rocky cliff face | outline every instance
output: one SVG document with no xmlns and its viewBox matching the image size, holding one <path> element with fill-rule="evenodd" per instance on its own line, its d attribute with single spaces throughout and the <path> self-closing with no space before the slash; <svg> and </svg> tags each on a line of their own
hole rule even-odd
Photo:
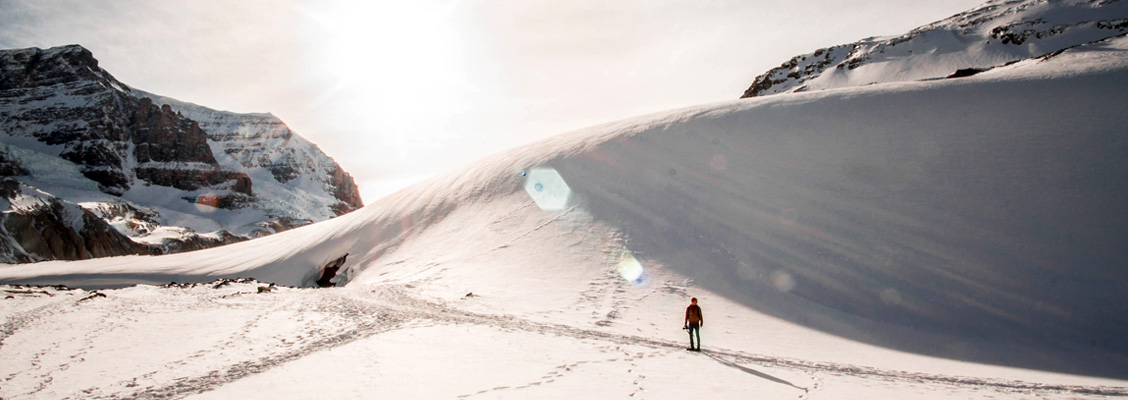
<svg viewBox="0 0 1128 400">
<path fill-rule="evenodd" d="M 309 218 L 310 210 L 324 218 L 346 213 L 363 206 L 358 189 L 352 177 L 315 145 L 292 131 L 283 121 L 270 113 L 250 113 L 242 114 L 216 110 L 134 89 L 134 94 L 157 103 L 170 105 L 171 109 L 199 123 L 205 132 L 220 164 L 226 167 L 248 172 L 256 185 L 256 192 L 302 198 L 298 203 L 278 209 L 287 217 L 298 219 Z"/>
<path fill-rule="evenodd" d="M 249 186 L 245 174 L 221 168 L 212 154 L 206 136 L 196 123 L 172 111 L 170 107 L 155 105 L 150 99 L 133 96 L 129 89 L 100 68 L 90 52 L 79 46 L 67 46 L 48 50 L 32 49 L 0 52 L 0 70 L 5 74 L 0 79 L 0 126 L 7 136 L 33 138 L 54 150 L 48 153 L 78 165 L 86 178 L 98 183 L 101 192 L 119 196 L 130 189 L 135 180 L 171 187 L 174 179 L 182 187 L 214 185 L 218 175 Z M 198 175 L 212 180 L 202 184 L 192 182 L 180 171 L 183 164 L 194 164 Z M 248 187 L 243 194 L 251 195 Z"/>
<path fill-rule="evenodd" d="M 147 247 L 133 241 L 90 212 L 73 203 L 61 199 L 23 184 L 12 178 L 2 178 L 0 182 L 0 198 L 9 204 L 9 210 L 0 215 L 0 224 L 7 237 L 0 246 L 4 254 L 9 254 L 13 262 L 29 262 L 47 258 L 66 259 L 83 259 L 128 254 L 147 254 Z"/>
<path fill-rule="evenodd" d="M 741 97 L 746 97 L 892 82 L 966 76 L 1017 61 L 1052 54 L 1067 48 L 1128 33 L 1128 0 L 992 0 L 974 9 L 894 37 L 877 37 L 817 50 L 812 53 L 798 56 L 757 77 Z"/>
<path fill-rule="evenodd" d="M 4 214 L 4 231 L 0 233 L 0 262 L 21 262 L 50 259 L 77 259 L 122 254 L 174 252 L 223 244 L 330 218 L 362 207 L 353 179 L 318 148 L 288 129 L 282 121 L 270 114 L 238 114 L 214 110 L 131 89 L 100 68 L 92 53 L 78 45 L 0 51 L 0 175 L 11 188 Z M 112 223 L 122 215 L 104 211 L 118 209 L 142 210 L 143 220 Z M 36 207 L 15 207 L 12 199 L 31 192 L 42 193 Z M 86 211 L 76 218 L 55 218 L 68 204 Z M 155 225 L 145 230 L 131 230 L 129 226 Z M 112 228 L 104 235 L 96 234 L 102 226 Z M 110 230 L 130 239 L 122 243 Z"/>
</svg>

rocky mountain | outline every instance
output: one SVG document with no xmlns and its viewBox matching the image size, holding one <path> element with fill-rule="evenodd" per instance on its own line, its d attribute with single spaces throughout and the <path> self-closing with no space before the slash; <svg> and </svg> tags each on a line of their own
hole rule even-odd
<svg viewBox="0 0 1128 400">
<path fill-rule="evenodd" d="M 79 45 L 42 49 L 35 48 L 0 51 L 0 181 L 3 216 L 0 228 L 0 262 L 23 262 L 56 259 L 81 259 L 113 255 L 167 253 L 203 248 L 243 240 L 338 216 L 363 206 L 352 177 L 314 145 L 290 130 L 280 119 L 269 114 L 241 114 L 215 110 L 132 89 L 99 67 L 92 53 Z"/>
<path fill-rule="evenodd" d="M 286 209 L 289 218 L 302 219 L 303 210 L 311 210 L 318 214 L 320 220 L 352 211 L 361 206 L 362 202 L 357 188 L 350 175 L 312 143 L 291 131 L 281 119 L 269 113 L 248 113 L 244 114 L 220 111 L 134 89 L 134 93 L 157 103 L 169 105 L 173 110 L 198 123 L 207 134 L 210 143 L 215 149 L 216 158 L 222 166 L 248 173 L 257 184 L 256 193 L 269 192 L 271 199 L 288 199 L 277 206 Z M 330 196 L 326 197 L 318 188 L 325 190 Z"/>
<path fill-rule="evenodd" d="M 1128 0 L 992 0 L 976 8 L 916 29 L 899 36 L 866 38 L 856 42 L 819 49 L 812 53 L 798 56 L 759 76 L 743 94 L 742 98 L 774 94 L 893 82 L 967 76 L 1022 60 L 1050 55 L 1075 46 L 1125 34 L 1128 30 Z"/>
</svg>

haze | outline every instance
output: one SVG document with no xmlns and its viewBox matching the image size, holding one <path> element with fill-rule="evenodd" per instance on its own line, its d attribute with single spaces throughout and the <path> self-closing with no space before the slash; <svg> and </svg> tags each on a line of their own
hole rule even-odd
<svg viewBox="0 0 1128 400">
<path fill-rule="evenodd" d="M 355 177 L 367 203 L 430 175 L 450 171 L 486 155 L 547 136 L 600 123 L 673 108 L 737 98 L 756 76 L 800 53 L 876 35 L 896 35 L 980 4 L 980 0 L 943 0 L 909 3 L 891 0 L 857 1 L 594 1 L 334 1 L 215 1 L 169 2 L 0 0 L 0 48 L 49 47 L 72 43 L 86 46 L 115 77 L 136 88 L 218 109 L 239 112 L 271 112 L 318 145 Z"/>
</svg>

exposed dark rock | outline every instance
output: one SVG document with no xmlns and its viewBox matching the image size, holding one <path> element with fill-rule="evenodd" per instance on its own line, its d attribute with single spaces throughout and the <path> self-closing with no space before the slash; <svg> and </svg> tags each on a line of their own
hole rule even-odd
<svg viewBox="0 0 1128 400">
<path fill-rule="evenodd" d="M 133 241 L 115 230 L 100 218 L 72 203 L 67 203 L 50 195 L 41 205 L 25 209 L 6 212 L 2 218 L 2 227 L 8 238 L 0 238 L 0 242 L 9 238 L 18 245 L 19 249 L 10 248 L 1 254 L 10 254 L 9 260 L 0 260 L 4 262 L 23 262 L 54 259 L 75 260 L 126 254 L 144 254 L 149 251 L 146 247 Z M 21 194 L 21 184 L 12 178 L 5 178 L 0 184 L 0 195 L 9 200 Z M 75 221 L 73 213 L 78 213 L 79 221 Z"/>
<path fill-rule="evenodd" d="M 209 168 L 196 168 L 200 165 L 183 165 L 181 169 L 174 165 L 168 168 L 160 168 L 140 167 L 136 169 L 137 178 L 156 185 L 172 187 L 183 190 L 191 191 L 206 187 L 210 187 L 218 189 L 226 189 L 248 195 L 252 194 L 252 184 L 249 178 L 245 173 L 223 169 L 217 166 Z"/>
<path fill-rule="evenodd" d="M 330 176 L 330 183 L 334 189 L 333 195 L 342 202 L 334 205 L 333 208 L 337 215 L 342 215 L 357 209 L 363 207 L 363 203 L 356 185 L 351 175 L 344 171 L 340 166 L 337 165 Z"/>
<path fill-rule="evenodd" d="M 1021 60 L 1050 56 L 1063 49 L 1085 43 L 1107 39 L 1128 31 L 1128 3 L 1123 1 L 1063 0 L 1057 1 L 1035 0 L 1009 0 L 989 3 L 895 37 L 862 39 L 856 42 L 817 50 L 812 53 L 798 56 L 758 76 L 744 92 L 742 98 L 792 92 L 802 88 L 817 90 L 897 81 L 942 79 L 947 77 L 935 72 L 943 69 L 917 68 L 913 65 L 937 62 L 960 72 L 947 78 L 960 77 L 975 70 L 985 70 Z M 850 73 L 862 67 L 872 67 L 862 76 Z M 966 57 L 953 57 L 949 55 L 969 52 Z M 912 58 L 916 62 L 904 62 Z"/>
<path fill-rule="evenodd" d="M 777 68 L 771 70 L 757 77 L 741 98 L 753 97 L 768 93 L 776 85 L 790 81 L 802 82 L 814 77 L 834 65 L 841 67 L 840 61 L 842 57 L 848 58 L 858 48 L 857 44 L 851 44 L 816 50 L 813 54 L 797 56 Z M 807 59 L 813 59 L 809 63 Z"/>
<path fill-rule="evenodd" d="M 99 190 L 105 193 L 120 196 L 126 192 L 130 187 L 128 178 L 120 170 L 108 169 L 99 170 L 97 169 L 84 169 L 82 172 L 83 176 L 98 183 Z"/>
<path fill-rule="evenodd" d="M 149 249 L 145 246 L 135 242 L 119 232 L 89 211 L 83 210 L 84 229 L 80 233 L 84 241 L 85 247 L 89 252 L 92 258 L 115 256 L 126 254 L 150 254 Z"/>
<path fill-rule="evenodd" d="M 255 197 L 253 180 L 262 180 L 264 170 L 277 182 L 286 183 L 306 176 L 340 201 L 327 206 L 337 216 L 363 206 L 354 179 L 314 145 L 292 132 L 281 120 L 270 114 L 241 114 L 218 111 L 130 89 L 100 67 L 90 51 L 76 45 L 44 49 L 0 50 L 0 130 L 19 140 L 34 140 L 52 148 L 61 159 L 74 164 L 81 175 L 97 185 L 75 184 L 78 192 L 96 188 L 99 192 L 121 197 L 140 185 L 163 201 L 172 198 L 223 209 L 261 208 L 269 219 L 238 227 L 243 237 L 225 231 L 201 236 L 187 229 L 181 239 L 165 239 L 162 245 L 137 244 L 129 236 L 144 237 L 160 227 L 156 208 L 144 212 L 125 200 L 84 203 L 99 222 L 87 222 L 87 212 L 75 204 L 53 197 L 37 210 L 13 210 L 0 228 L 0 258 L 5 262 L 26 262 L 50 259 L 73 259 L 137 253 L 159 254 L 211 247 L 277 232 L 312 223 L 326 215 L 325 211 Z M 0 177 L 27 176 L 24 183 L 35 186 L 35 176 L 52 176 L 51 172 L 31 170 L 0 146 Z M 13 181 L 0 185 L 0 192 L 18 193 L 21 183 Z M 40 200 L 51 196 L 29 186 Z M 64 176 L 73 181 L 75 173 L 65 166 Z M 222 165 L 212 151 L 222 151 Z M 267 185 L 270 193 L 285 189 Z M 76 226 L 69 231 L 61 222 Z M 248 232 L 256 224 L 262 228 Z"/>
<path fill-rule="evenodd" d="M 92 300 L 96 298 L 103 298 L 107 297 L 105 294 L 97 291 L 94 291 L 89 295 L 75 302 L 77 303 L 81 303 Z"/>
<path fill-rule="evenodd" d="M 78 45 L 69 45 L 46 50 L 32 48 L 6 52 L 0 55 L 0 91 L 18 88 L 29 88 L 84 81 L 94 81 L 107 87 L 113 84 L 122 85 L 98 67 L 98 62 L 90 51 Z"/>
<path fill-rule="evenodd" d="M 83 175 L 99 184 L 99 189 L 108 194 L 120 195 L 129 190 L 133 176 L 154 184 L 179 188 L 196 188 L 230 181 L 230 190 L 251 195 L 250 179 L 243 173 L 221 169 L 211 151 L 206 133 L 193 121 L 172 110 L 169 105 L 156 105 L 151 99 L 135 97 L 126 87 L 100 68 L 90 52 L 78 45 L 45 50 L 31 49 L 0 52 L 0 67 L 4 72 L 0 87 L 8 90 L 0 95 L 0 107 L 5 97 L 23 103 L 50 98 L 54 95 L 83 96 L 91 98 L 86 104 L 67 107 L 14 107 L 7 117 L 16 121 L 19 126 L 48 126 L 52 129 L 32 132 L 32 136 L 49 145 L 64 145 L 60 157 L 79 165 Z M 181 173 L 173 170 L 183 166 L 175 163 L 200 163 L 212 166 L 212 171 Z M 135 171 L 126 168 L 126 159 L 132 159 L 142 166 Z"/>
<path fill-rule="evenodd" d="M 26 175 L 27 171 L 17 160 L 11 158 L 6 152 L 0 151 L 0 178 L 14 176 Z"/>
<path fill-rule="evenodd" d="M 274 181 L 286 183 L 303 176 L 322 184 L 325 191 L 341 202 L 329 205 L 331 211 L 336 215 L 350 212 L 363 206 L 354 180 L 318 148 L 296 134 L 278 118 L 268 113 L 241 114 L 215 110 L 148 93 L 134 91 L 141 96 L 153 99 L 154 104 L 168 104 L 179 113 L 199 122 L 200 128 L 207 133 L 214 151 L 222 151 L 225 162 L 237 162 L 239 166 L 249 169 L 263 169 L 269 172 Z M 293 215 L 287 211 L 278 215 Z M 253 179 L 262 178 L 252 175 Z"/>
<path fill-rule="evenodd" d="M 103 146 L 89 142 L 79 142 L 70 146 L 64 151 L 60 153 L 60 157 L 78 164 L 93 168 L 97 167 L 110 168 L 120 168 L 122 163 L 122 158 L 111 149 L 107 149 Z"/>
<path fill-rule="evenodd" d="M 1116 20 L 1109 20 L 1099 21 L 1097 25 L 1098 28 L 1103 29 L 1122 31 L 1123 30 L 1128 29 L 1128 19 L 1120 19 Z"/>
<path fill-rule="evenodd" d="M 128 235 L 131 233 L 141 235 L 147 235 L 160 226 L 159 221 L 159 213 L 154 210 L 141 208 L 126 202 L 118 203 L 102 203 L 94 207 L 86 208 L 102 219 L 120 226 L 119 230 Z"/>
<path fill-rule="evenodd" d="M 293 159 L 291 155 L 288 155 L 281 160 L 269 161 L 269 169 L 275 180 L 281 183 L 285 183 L 298 177 L 301 175 L 300 171 L 295 167 Z"/>
<path fill-rule="evenodd" d="M 130 126 L 132 130 L 132 141 L 135 146 L 135 155 L 138 162 L 192 162 L 218 165 L 207 143 L 208 138 L 196 122 L 179 116 L 167 105 L 158 107 L 148 98 L 140 98 L 130 118 Z"/>
<path fill-rule="evenodd" d="M 109 225 L 104 218 L 75 204 L 48 195 L 42 204 L 26 209 L 11 210 L 0 217 L 0 262 L 16 263 L 49 260 L 77 260 L 131 254 L 168 254 L 208 248 L 243 241 L 248 239 L 222 230 L 215 236 L 186 235 L 181 238 L 168 239 L 161 245 L 147 245 L 135 242 Z M 10 200 L 22 193 L 21 184 L 13 178 L 0 179 L 0 197 Z M 117 207 L 98 212 L 124 215 L 144 212 L 128 207 Z"/>
<path fill-rule="evenodd" d="M 11 200 L 16 195 L 20 193 L 20 182 L 15 179 L 5 177 L 5 178 L 0 179 L 0 198 L 7 200 Z"/>
</svg>

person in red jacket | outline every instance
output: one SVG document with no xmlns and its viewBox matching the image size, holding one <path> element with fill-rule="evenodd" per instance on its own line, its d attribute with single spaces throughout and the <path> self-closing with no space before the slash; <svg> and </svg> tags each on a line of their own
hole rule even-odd
<svg viewBox="0 0 1128 400">
<path fill-rule="evenodd" d="M 700 327 L 703 326 L 703 316 L 701 308 L 697 304 L 697 298 L 691 298 L 691 304 L 687 307 L 685 315 L 685 324 L 683 325 L 683 329 L 688 330 L 690 337 L 690 347 L 686 350 L 696 351 L 700 351 Z M 696 348 L 694 344 L 694 336 L 696 333 Z"/>
</svg>

